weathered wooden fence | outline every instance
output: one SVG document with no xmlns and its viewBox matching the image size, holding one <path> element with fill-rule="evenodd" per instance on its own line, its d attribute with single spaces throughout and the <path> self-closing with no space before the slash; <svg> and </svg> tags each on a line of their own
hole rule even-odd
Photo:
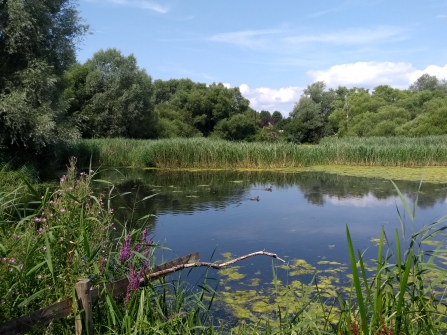
<svg viewBox="0 0 447 335">
<path fill-rule="evenodd" d="M 68 299 L 57 303 L 12 320 L 0 325 L 0 335 L 17 335 L 32 331 L 35 328 L 47 325 L 52 322 L 71 315 L 75 312 L 75 320 L 76 334 L 81 335 L 83 332 L 89 335 L 93 335 L 93 325 L 92 308 L 95 303 L 104 299 L 106 292 L 116 297 L 126 293 L 129 282 L 127 278 L 105 285 L 101 288 L 91 289 L 91 282 L 87 279 L 82 279 L 77 282 L 76 287 L 76 292 L 77 298 L 73 305 L 74 299 Z M 192 265 L 201 261 L 197 252 L 152 268 L 150 272 L 146 274 L 145 280 L 151 281 L 164 276 L 169 273 L 169 269 L 183 268 L 186 265 Z M 83 311 L 83 317 L 80 316 Z"/>
</svg>

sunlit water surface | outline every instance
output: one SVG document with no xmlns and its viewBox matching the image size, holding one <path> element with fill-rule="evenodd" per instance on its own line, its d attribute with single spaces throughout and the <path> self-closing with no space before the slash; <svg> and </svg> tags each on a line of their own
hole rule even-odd
<svg viewBox="0 0 447 335">
<path fill-rule="evenodd" d="M 189 172 L 171 172 L 132 170 L 120 170 L 124 174 L 106 173 L 101 178 L 115 181 L 120 192 L 133 192 L 124 198 L 127 207 L 151 194 L 157 195 L 138 204 L 133 218 L 150 213 L 157 215 L 151 222 L 151 234 L 154 240 L 170 249 L 158 252 L 157 258 L 167 260 L 198 251 L 202 261 L 220 261 L 263 250 L 277 254 L 291 265 L 288 271 L 277 267 L 283 263 L 265 256 L 252 257 L 236 264 L 238 268 L 224 272 L 210 271 L 207 276 L 218 278 L 207 282 L 213 285 L 219 284 L 219 290 L 230 293 L 245 289 L 265 293 L 273 283 L 272 263 L 282 284 L 296 281 L 309 282 L 318 269 L 321 278 L 331 277 L 331 282 L 340 285 L 348 283 L 349 263 L 346 239 L 346 227 L 349 227 L 355 248 L 366 252 L 365 259 L 373 259 L 377 254 L 374 239 L 379 238 L 382 225 L 392 241 L 396 229 L 402 232 L 398 210 L 405 222 L 406 236 L 447 214 L 447 185 L 423 183 L 419 192 L 414 225 L 406 216 L 402 203 L 391 181 L 385 179 L 351 177 L 315 172 L 292 173 L 270 172 L 225 172 L 211 171 Z M 419 186 L 419 182 L 395 181 L 410 205 L 414 204 Z M 199 283 L 206 269 L 202 268 L 181 276 L 193 284 Z M 122 222 L 130 219 L 131 212 L 117 203 L 116 213 Z M 259 201 L 249 200 L 254 197 L 259 197 Z"/>
</svg>

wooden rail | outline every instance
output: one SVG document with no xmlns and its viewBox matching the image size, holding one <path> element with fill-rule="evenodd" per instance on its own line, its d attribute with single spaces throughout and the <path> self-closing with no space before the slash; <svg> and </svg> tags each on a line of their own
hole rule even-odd
<svg viewBox="0 0 447 335">
<path fill-rule="evenodd" d="M 93 335 L 93 330 L 92 307 L 97 302 L 105 299 L 105 292 L 108 292 L 115 297 L 125 294 L 129 283 L 128 279 L 124 278 L 115 282 L 110 283 L 98 289 L 90 289 L 90 282 L 87 278 L 79 280 L 76 285 L 77 301 L 77 306 L 73 306 L 73 299 L 67 299 L 15 319 L 9 321 L 0 325 L 0 335 L 19 335 L 31 331 L 36 328 L 47 325 L 51 322 L 70 316 L 73 312 L 77 313 L 75 322 L 77 335 L 81 335 L 83 328 L 88 335 Z M 199 254 L 196 252 L 152 268 L 146 275 L 146 280 L 151 281 L 163 276 L 167 269 L 189 264 L 190 265 L 200 262 Z M 79 310 L 84 314 L 82 318 L 78 312 Z"/>
</svg>

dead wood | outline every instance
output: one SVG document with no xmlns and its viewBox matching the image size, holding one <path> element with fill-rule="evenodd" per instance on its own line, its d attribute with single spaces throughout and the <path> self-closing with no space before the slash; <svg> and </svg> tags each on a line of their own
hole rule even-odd
<svg viewBox="0 0 447 335">
<path fill-rule="evenodd" d="M 284 263 L 286 262 L 275 254 L 264 251 L 257 251 L 259 252 L 254 252 L 237 258 L 223 263 L 218 263 L 202 262 L 198 259 L 194 262 L 183 263 L 155 272 L 147 273 L 145 277 L 141 279 L 142 284 L 146 280 L 150 281 L 160 277 L 162 277 L 175 272 L 186 268 L 199 267 L 203 266 L 212 268 L 216 269 L 220 269 L 227 266 L 248 258 L 254 256 L 263 255 L 275 258 L 279 260 Z"/>
</svg>

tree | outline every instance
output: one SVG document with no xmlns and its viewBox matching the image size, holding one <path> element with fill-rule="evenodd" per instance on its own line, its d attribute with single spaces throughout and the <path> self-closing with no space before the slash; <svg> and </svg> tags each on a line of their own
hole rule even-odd
<svg viewBox="0 0 447 335">
<path fill-rule="evenodd" d="M 282 113 L 278 111 L 274 111 L 272 114 L 272 119 L 274 120 L 275 124 L 282 120 L 283 118 Z"/>
<path fill-rule="evenodd" d="M 144 69 L 140 69 L 134 56 L 130 55 L 125 57 L 117 49 L 110 49 L 97 51 L 91 59 L 87 60 L 85 64 L 75 66 L 66 73 L 65 78 L 68 85 L 64 95 L 66 99 L 71 101 L 69 113 L 77 118 L 81 128 L 83 137 L 112 137 L 147 138 L 156 137 L 156 120 L 154 116 L 151 98 L 153 89 L 151 79 Z"/>
<path fill-rule="evenodd" d="M 260 117 L 261 119 L 266 118 L 267 118 L 271 119 L 272 117 L 271 113 L 268 111 L 262 110 L 260 113 Z"/>
<path fill-rule="evenodd" d="M 72 0 L 45 1 L 39 0 L 15 1 L 0 1 L 0 147 L 7 147 L 11 153 L 23 149 L 34 154 L 41 153 L 44 148 L 50 145 L 56 146 L 61 141 L 78 137 L 78 131 L 65 112 L 65 104 L 60 99 L 60 93 L 62 89 L 61 74 L 71 65 L 75 62 L 75 45 L 88 30 L 88 26 L 84 24 L 78 13 Z"/>
<path fill-rule="evenodd" d="M 420 92 L 425 90 L 432 91 L 443 88 L 445 89 L 447 86 L 447 84 L 445 80 L 439 81 L 437 77 L 436 76 L 432 76 L 428 74 L 424 74 L 418 78 L 409 88 L 410 91 Z"/>
<path fill-rule="evenodd" d="M 199 137 L 203 134 L 192 125 L 192 121 L 190 115 L 181 110 L 177 110 L 172 106 L 168 104 L 160 104 L 156 106 L 155 111 L 158 121 L 157 128 L 158 137 L 162 138 L 189 137 Z"/>
<path fill-rule="evenodd" d="M 294 141 L 295 143 L 299 137 L 303 143 L 317 143 L 320 139 L 326 135 L 324 118 L 321 112 L 320 104 L 314 102 L 310 97 L 302 96 L 299 101 L 295 105 L 293 110 L 290 114 L 292 119 L 299 119 L 301 123 L 294 122 L 284 129 L 288 133 L 292 128 L 294 133 L 299 128 L 300 136 L 293 135 Z"/>
<path fill-rule="evenodd" d="M 410 113 L 403 108 L 388 105 L 382 107 L 376 112 L 367 112 L 359 114 L 352 119 L 351 128 L 351 133 L 349 134 L 360 136 L 396 136 L 396 129 L 410 120 Z"/>
<path fill-rule="evenodd" d="M 154 96 L 153 100 L 156 105 L 164 103 L 175 107 L 176 110 L 180 110 L 191 116 L 191 125 L 198 129 L 205 137 L 212 133 L 217 123 L 223 119 L 227 119 L 236 114 L 243 114 L 249 110 L 249 101 L 241 95 L 239 88 L 228 88 L 221 84 L 214 83 L 208 86 L 202 83 L 195 83 L 188 79 L 175 80 L 173 79 L 165 82 L 160 80 L 155 81 L 154 86 Z"/>
<path fill-rule="evenodd" d="M 404 124 L 396 129 L 396 133 L 399 135 L 408 136 L 436 135 L 447 134 L 447 98 L 436 98 L 425 103 L 423 107 L 424 112 L 420 114 L 414 119 Z"/>
<path fill-rule="evenodd" d="M 242 140 L 246 138 L 251 135 L 254 135 L 256 131 L 253 121 L 243 114 L 236 114 L 229 118 L 219 121 L 215 128 L 215 135 L 228 140 Z"/>
</svg>

